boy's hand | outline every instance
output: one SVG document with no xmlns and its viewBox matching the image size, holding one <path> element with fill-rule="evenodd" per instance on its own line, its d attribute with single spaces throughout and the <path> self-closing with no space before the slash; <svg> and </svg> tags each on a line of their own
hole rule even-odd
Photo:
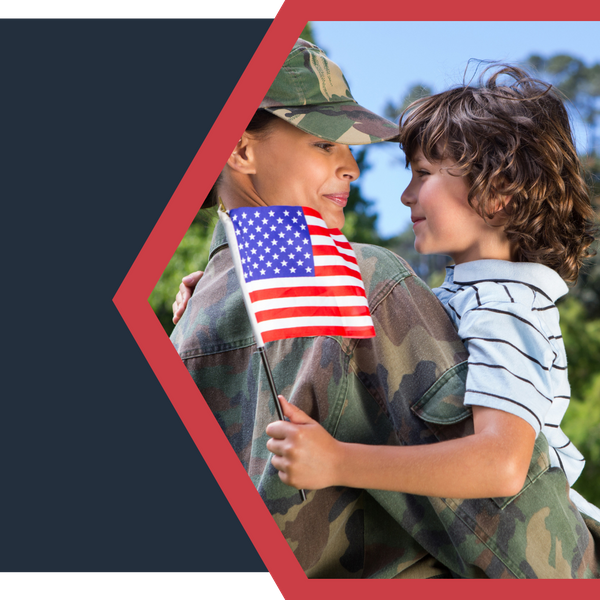
<svg viewBox="0 0 600 600">
<path fill-rule="evenodd" d="M 272 459 L 273 466 L 278 469 L 280 479 L 286 484 L 299 489 L 309 489 L 314 490 L 336 485 L 336 477 L 337 461 L 339 457 L 340 444 L 318 423 L 312 419 L 300 409 L 287 402 L 283 396 L 279 396 L 284 414 L 290 421 L 277 421 L 268 425 L 265 432 L 272 438 L 267 443 L 267 447 L 274 455 Z"/>
<path fill-rule="evenodd" d="M 173 312 L 173 323 L 176 324 L 181 318 L 197 284 L 203 275 L 203 271 L 197 271 L 182 278 L 182 283 L 180 284 L 179 291 L 177 294 L 176 299 L 172 306 Z"/>
</svg>

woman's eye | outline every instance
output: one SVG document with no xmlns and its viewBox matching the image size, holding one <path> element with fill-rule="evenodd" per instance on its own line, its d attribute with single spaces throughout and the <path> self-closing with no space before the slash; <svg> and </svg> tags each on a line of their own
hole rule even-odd
<svg viewBox="0 0 600 600">
<path fill-rule="evenodd" d="M 324 150 L 328 151 L 332 149 L 333 148 L 333 144 L 324 142 L 326 143 L 317 143 L 316 146 Z"/>
<path fill-rule="evenodd" d="M 418 170 L 416 171 L 419 176 L 421 177 L 431 174 L 428 171 L 424 170 Z"/>
</svg>

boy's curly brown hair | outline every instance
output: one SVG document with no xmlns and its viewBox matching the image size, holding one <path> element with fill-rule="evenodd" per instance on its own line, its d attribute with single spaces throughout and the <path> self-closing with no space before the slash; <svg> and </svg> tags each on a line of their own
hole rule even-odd
<svg viewBox="0 0 600 600">
<path fill-rule="evenodd" d="M 507 217 L 504 227 L 506 235 L 516 249 L 514 260 L 520 262 L 537 262 L 554 269 L 566 281 L 575 282 L 585 258 L 594 254 L 590 249 L 596 231 L 589 189 L 584 180 L 582 166 L 576 152 L 567 111 L 555 88 L 549 84 L 531 77 L 522 69 L 511 65 L 493 64 L 482 72 L 477 86 L 465 85 L 415 101 L 402 114 L 400 120 L 400 144 L 406 155 L 407 167 L 420 149 L 428 161 L 439 161 L 449 158 L 456 161 L 455 167 L 470 183 L 468 202 L 483 218 L 491 218 L 500 206 L 504 206 Z"/>
</svg>

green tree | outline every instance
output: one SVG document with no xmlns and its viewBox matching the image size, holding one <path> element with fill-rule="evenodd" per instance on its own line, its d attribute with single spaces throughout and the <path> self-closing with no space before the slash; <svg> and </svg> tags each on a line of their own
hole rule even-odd
<svg viewBox="0 0 600 600">
<path fill-rule="evenodd" d="M 586 459 L 587 463 L 581 476 L 574 486 L 584 497 L 594 504 L 600 506 L 600 374 L 598 367 L 600 360 L 600 318 L 589 319 L 586 308 L 578 297 L 570 295 L 559 304 L 562 331 L 568 358 L 569 378 L 571 385 L 571 402 L 562 423 L 562 428 Z"/>
<path fill-rule="evenodd" d="M 204 270 L 208 261 L 209 250 L 214 226 L 218 219 L 215 208 L 200 210 L 189 228 L 154 289 L 149 298 L 150 304 L 160 321 L 167 334 L 170 335 L 174 326 L 172 322 L 172 305 L 180 285 L 182 277 L 197 270 Z"/>
</svg>

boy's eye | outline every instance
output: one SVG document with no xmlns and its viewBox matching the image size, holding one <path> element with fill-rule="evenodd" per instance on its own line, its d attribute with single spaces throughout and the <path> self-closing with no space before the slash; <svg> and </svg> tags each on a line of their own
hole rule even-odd
<svg viewBox="0 0 600 600">
<path fill-rule="evenodd" d="M 320 142 L 315 144 L 318 147 L 326 151 L 330 151 L 334 146 L 333 144 L 326 142 Z"/>
<path fill-rule="evenodd" d="M 427 175 L 431 174 L 430 173 L 429 171 L 422 169 L 420 169 L 415 172 L 421 177 Z"/>
</svg>

